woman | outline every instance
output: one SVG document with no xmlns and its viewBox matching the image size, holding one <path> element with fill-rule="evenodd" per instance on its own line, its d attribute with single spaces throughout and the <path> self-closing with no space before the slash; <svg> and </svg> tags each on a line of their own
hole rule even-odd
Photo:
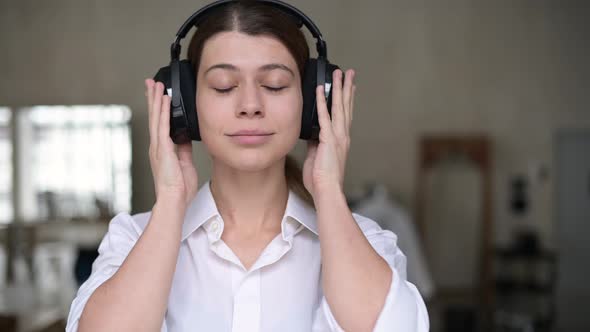
<svg viewBox="0 0 590 332">
<path fill-rule="evenodd" d="M 156 192 L 156 203 L 150 212 L 132 215 L 121 213 L 111 221 L 108 232 L 101 243 L 91 276 L 81 287 L 71 307 L 66 331 L 428 331 L 428 316 L 423 301 L 415 286 L 405 280 L 405 257 L 397 247 L 395 234 L 382 229 L 372 220 L 350 212 L 343 191 L 343 179 L 348 150 L 355 88 L 353 70 L 348 70 L 342 86 L 341 71 L 335 71 L 331 119 L 321 87 L 316 90 L 321 131 L 318 143 L 310 143 L 302 172 L 288 154 L 296 145 L 300 132 L 302 107 L 301 74 L 309 52 L 304 36 L 292 19 L 279 10 L 252 1 L 239 1 L 216 11 L 201 23 L 189 46 L 188 57 L 195 70 L 197 83 L 196 99 L 201 137 L 213 161 L 212 177 L 197 191 L 197 173 L 192 163 L 190 143 L 175 147 L 169 136 L 170 97 L 163 94 L 164 86 L 149 79 L 145 81 L 149 113 L 150 157 Z"/>
</svg>

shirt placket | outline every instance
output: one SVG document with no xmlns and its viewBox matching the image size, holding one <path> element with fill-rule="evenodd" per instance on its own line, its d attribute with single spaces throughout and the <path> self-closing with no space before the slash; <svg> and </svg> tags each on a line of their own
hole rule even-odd
<svg viewBox="0 0 590 332">
<path fill-rule="evenodd" d="M 234 264 L 231 271 L 233 294 L 232 332 L 260 332 L 261 306 L 261 268 L 267 265 L 272 264 L 282 257 L 292 246 L 291 237 L 286 241 L 281 240 L 280 235 L 271 242 L 251 268 L 250 271 L 246 271 L 239 259 L 233 252 L 220 238 L 223 227 L 223 222 L 217 219 L 206 227 L 208 232 L 211 250 L 220 257 Z"/>
<path fill-rule="evenodd" d="M 261 309 L 260 270 L 252 271 L 248 273 L 238 269 L 232 269 L 232 281 L 237 283 L 234 294 L 233 303 L 233 311 L 232 332 L 260 332 L 260 327 Z"/>
</svg>

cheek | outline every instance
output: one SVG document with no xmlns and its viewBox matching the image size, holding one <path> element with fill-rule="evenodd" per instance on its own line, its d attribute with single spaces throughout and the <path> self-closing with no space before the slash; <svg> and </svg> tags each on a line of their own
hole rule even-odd
<svg viewBox="0 0 590 332">
<path fill-rule="evenodd" d="M 301 123 L 301 115 L 303 111 L 303 97 L 301 94 L 301 89 L 298 89 L 285 95 L 280 98 L 269 98 L 267 105 L 267 115 L 271 115 L 272 111 L 272 118 L 284 124 L 288 124 L 291 128 L 296 120 Z"/>
<path fill-rule="evenodd" d="M 223 114 L 222 110 L 230 109 L 231 105 L 227 105 L 222 101 L 203 94 L 202 96 L 198 96 L 196 104 L 197 108 L 199 127 L 202 136 L 209 134 L 223 134 L 223 124 L 227 122 L 227 115 Z"/>
<path fill-rule="evenodd" d="M 276 105 L 269 107 L 270 110 L 274 110 L 272 116 L 284 131 L 290 132 L 294 131 L 299 133 L 301 125 L 301 122 L 303 102 L 302 97 L 298 95 L 293 95 L 278 101 Z"/>
</svg>

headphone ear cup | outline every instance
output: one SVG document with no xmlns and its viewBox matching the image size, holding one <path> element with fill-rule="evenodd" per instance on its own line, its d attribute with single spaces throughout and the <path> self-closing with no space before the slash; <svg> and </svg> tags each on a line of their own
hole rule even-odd
<svg viewBox="0 0 590 332">
<path fill-rule="evenodd" d="M 324 84 L 329 87 L 327 94 L 327 108 L 331 119 L 332 99 L 332 90 L 333 86 L 332 82 L 333 72 L 340 67 L 327 62 L 323 59 L 310 58 L 306 63 L 303 81 L 303 99 L 304 103 L 302 115 L 302 121 L 300 138 L 306 140 L 315 140 L 319 139 L 320 126 L 317 111 L 316 88 L 319 84 Z M 323 76 L 317 74 L 320 69 L 324 67 L 325 73 Z M 326 82 L 318 82 L 318 76 L 323 78 Z M 342 84 L 344 81 L 344 74 L 342 77 Z"/>
<path fill-rule="evenodd" d="M 192 67 L 188 59 L 180 60 L 180 87 L 182 100 L 183 110 L 185 112 L 188 123 L 189 134 L 191 139 L 197 141 L 201 140 L 196 109 L 196 81 Z"/>
<path fill-rule="evenodd" d="M 317 118 L 316 99 L 316 95 L 315 91 L 317 84 L 317 59 L 311 58 L 306 61 L 306 63 L 302 80 L 303 107 L 301 125 L 300 139 L 307 140 L 313 139 L 312 131 L 314 126 L 320 126 Z"/>
<path fill-rule="evenodd" d="M 188 60 L 179 61 L 180 93 L 181 106 L 175 109 L 171 105 L 170 136 L 176 145 L 191 140 L 200 141 L 200 136 L 197 118 L 195 101 L 196 89 L 196 84 L 193 71 Z M 171 77 L 171 66 L 166 66 L 159 69 L 157 73 L 154 77 L 154 81 L 163 83 L 165 87 L 164 93 L 168 95 L 173 95 Z"/>
</svg>

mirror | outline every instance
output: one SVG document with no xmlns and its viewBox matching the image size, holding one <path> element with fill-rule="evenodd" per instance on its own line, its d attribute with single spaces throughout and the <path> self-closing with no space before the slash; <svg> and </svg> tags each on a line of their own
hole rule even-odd
<svg viewBox="0 0 590 332">
<path fill-rule="evenodd" d="M 420 141 L 417 177 L 416 218 L 418 228 L 425 245 L 426 255 L 432 270 L 437 289 L 435 304 L 447 320 L 454 314 L 447 312 L 451 305 L 460 305 L 464 308 L 468 308 L 485 321 L 490 321 L 493 297 L 492 267 L 491 174 L 491 156 L 489 139 L 484 136 L 454 136 L 425 136 Z"/>
</svg>

